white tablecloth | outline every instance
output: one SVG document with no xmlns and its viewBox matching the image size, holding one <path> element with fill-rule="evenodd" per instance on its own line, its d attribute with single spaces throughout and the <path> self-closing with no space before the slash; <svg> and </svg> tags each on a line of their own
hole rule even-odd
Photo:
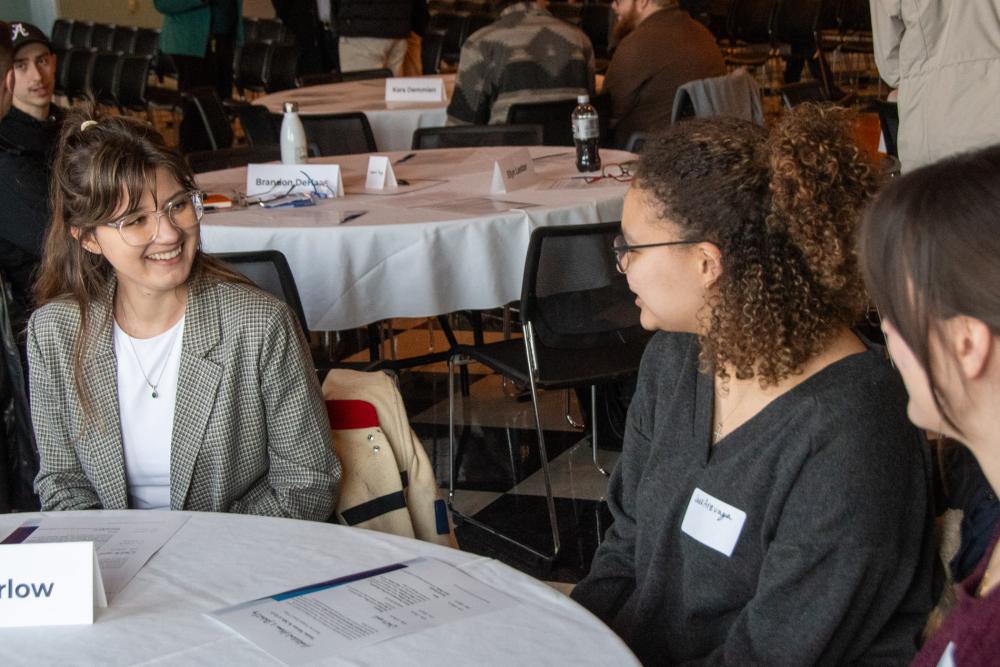
<svg viewBox="0 0 1000 667">
<path fill-rule="evenodd" d="M 401 195 L 353 195 L 300 209 L 249 209 L 210 213 L 202 223 L 202 243 L 207 252 L 222 252 L 277 249 L 286 255 L 295 278 L 310 328 L 317 330 L 344 330 L 395 317 L 425 317 L 467 309 L 491 309 L 520 298 L 522 274 L 530 233 L 535 226 L 619 221 L 628 184 L 607 179 L 588 185 L 576 178 L 574 149 L 563 147 L 533 147 L 534 167 L 544 180 L 538 185 L 503 195 L 489 195 L 494 160 L 512 151 L 508 148 L 450 149 L 422 152 L 394 168 L 398 177 L 418 183 L 420 179 L 442 179 L 425 190 Z M 448 204 L 464 198 L 490 198 L 516 203 L 514 210 L 474 214 L 434 209 L 429 196 Z M 221 193 L 245 188 L 245 168 L 199 174 L 199 187 Z M 349 192 L 362 184 L 368 156 L 343 156 L 319 160 L 341 164 Z M 601 152 L 605 164 L 633 159 L 633 154 L 609 150 Z M 338 212 L 368 210 L 363 217 L 338 225 Z M 579 188 L 545 189 L 554 185 L 571 183 Z M 388 154 L 394 162 L 403 154 Z"/>
<path fill-rule="evenodd" d="M 597 619 L 561 593 L 497 561 L 414 540 L 336 525 L 283 519 L 191 512 L 189 520 L 104 610 L 97 610 L 93 626 L 0 629 L 0 665 L 274 665 L 278 662 L 246 640 L 201 614 L 229 605 L 419 556 L 440 558 L 519 599 L 518 605 L 370 646 L 347 660 L 331 656 L 323 665 L 581 665 L 633 665 L 638 664 L 621 641 Z M 34 514 L 0 516 L 0 532 L 5 534 Z"/>
<path fill-rule="evenodd" d="M 412 135 L 416 129 L 424 127 L 436 127 L 445 125 L 447 102 L 433 103 L 393 103 L 389 105 L 385 102 L 385 78 L 351 82 L 320 85 L 282 91 L 257 98 L 254 103 L 265 106 L 274 113 L 282 113 L 284 102 L 293 101 L 299 103 L 299 113 L 303 115 L 342 113 L 358 111 L 363 112 L 369 120 L 378 150 L 383 151 L 408 150 L 412 144 Z M 454 85 L 454 74 L 429 77 L 443 79 L 449 99 Z"/>
</svg>

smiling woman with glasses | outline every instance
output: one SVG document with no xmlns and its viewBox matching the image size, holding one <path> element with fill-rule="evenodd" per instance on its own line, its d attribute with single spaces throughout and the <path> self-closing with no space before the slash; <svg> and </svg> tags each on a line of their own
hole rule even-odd
<svg viewBox="0 0 1000 667">
<path fill-rule="evenodd" d="M 919 432 L 906 422 L 905 393 L 883 352 L 851 332 L 867 303 L 852 245 L 861 210 L 877 186 L 872 169 L 852 143 L 845 112 L 804 105 L 785 115 L 770 132 L 737 119 L 690 120 L 647 142 L 623 206 L 622 231 L 611 249 L 635 296 L 643 328 L 658 331 L 646 348 L 627 422 L 623 451 L 609 484 L 608 504 L 614 518 L 587 574 L 572 596 L 615 629 L 645 664 L 737 665 L 904 664 L 916 653 L 915 639 L 932 605 L 931 505 L 926 481 L 930 456 Z"/>
<path fill-rule="evenodd" d="M 35 290 L 39 306 L 28 327 L 32 417 L 40 456 L 40 471 L 35 483 L 44 510 L 93 509 L 176 509 L 259 514 L 319 520 L 330 517 L 341 469 L 332 449 L 328 421 L 302 329 L 287 307 L 200 250 L 200 225 L 205 209 L 188 167 L 150 126 L 125 117 L 101 118 L 78 108 L 67 119 L 53 170 L 54 213 Z"/>
</svg>

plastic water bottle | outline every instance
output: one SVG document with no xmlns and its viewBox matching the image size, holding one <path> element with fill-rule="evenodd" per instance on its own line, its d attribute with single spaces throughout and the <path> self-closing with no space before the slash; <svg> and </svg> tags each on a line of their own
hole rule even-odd
<svg viewBox="0 0 1000 667">
<path fill-rule="evenodd" d="M 590 103 L 589 95 L 580 95 L 577 99 L 578 103 L 571 116 L 573 135 L 576 148 L 576 165 L 579 172 L 588 172 L 600 170 L 601 166 L 601 159 L 599 153 L 599 119 L 597 111 Z"/>
<path fill-rule="evenodd" d="M 308 154 L 305 130 L 298 114 L 298 105 L 294 102 L 285 102 L 283 108 L 284 112 L 280 135 L 281 160 L 283 164 L 301 164 L 306 162 Z"/>
</svg>

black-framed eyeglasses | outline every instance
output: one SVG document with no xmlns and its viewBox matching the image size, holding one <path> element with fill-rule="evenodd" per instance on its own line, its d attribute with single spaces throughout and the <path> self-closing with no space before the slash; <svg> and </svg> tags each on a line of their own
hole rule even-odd
<svg viewBox="0 0 1000 667">
<path fill-rule="evenodd" d="M 161 217 L 165 216 L 176 229 L 186 232 L 198 225 L 204 215 L 203 194 L 199 191 L 193 190 L 179 193 L 170 198 L 161 211 L 138 211 L 127 214 L 103 224 L 117 229 L 126 244 L 139 247 L 152 243 L 157 237 Z"/>
<path fill-rule="evenodd" d="M 702 241 L 696 240 L 689 240 L 665 242 L 646 244 L 635 244 L 631 245 L 626 243 L 624 236 L 619 234 L 615 238 L 613 242 L 612 249 L 615 259 L 617 270 L 623 274 L 627 271 L 629 253 L 633 251 L 649 248 L 680 245 L 684 245 L 700 243 Z"/>
<path fill-rule="evenodd" d="M 600 176 L 585 177 L 585 182 L 589 184 L 597 182 L 603 179 L 612 179 L 619 182 L 629 182 L 633 179 L 634 175 L 631 170 L 636 165 L 634 161 L 622 163 L 613 163 L 604 165 Z"/>
</svg>

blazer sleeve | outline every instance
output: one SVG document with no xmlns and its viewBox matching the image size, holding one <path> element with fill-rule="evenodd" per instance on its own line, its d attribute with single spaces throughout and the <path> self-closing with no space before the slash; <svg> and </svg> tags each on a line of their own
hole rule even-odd
<svg viewBox="0 0 1000 667">
<path fill-rule="evenodd" d="M 874 55 L 881 78 L 891 87 L 898 87 L 900 80 L 900 70 L 899 53 L 900 45 L 905 29 L 902 17 L 901 0 L 871 0 L 870 7 L 873 33 Z"/>
<path fill-rule="evenodd" d="M 329 423 L 316 377 L 302 332 L 288 309 L 282 304 L 268 323 L 258 362 L 258 369 L 268 442 L 269 473 L 228 509 L 233 512 L 325 521 L 332 515 L 341 474 L 341 467 L 333 448 Z"/>
<path fill-rule="evenodd" d="M 72 378 L 59 373 L 59 369 L 52 366 L 39 339 L 39 317 L 37 312 L 30 320 L 28 331 L 29 379 L 31 415 L 40 457 L 40 469 L 35 481 L 35 490 L 40 497 L 42 511 L 62 510 L 101 509 L 100 500 L 95 489 L 83 470 L 74 448 L 74 438 L 70 435 L 67 420 L 67 408 L 63 400 L 65 383 L 74 382 Z"/>
<path fill-rule="evenodd" d="M 204 7 L 209 3 L 205 0 L 154 0 L 154 6 L 156 10 L 163 14 L 177 14 Z"/>
</svg>

